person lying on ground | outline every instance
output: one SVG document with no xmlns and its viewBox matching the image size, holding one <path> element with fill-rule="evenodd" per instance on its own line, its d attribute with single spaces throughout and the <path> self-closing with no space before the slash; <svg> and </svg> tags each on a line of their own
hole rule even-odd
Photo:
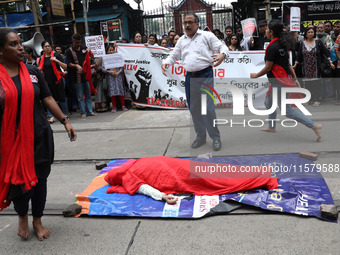
<svg viewBox="0 0 340 255">
<path fill-rule="evenodd" d="M 160 156 L 161 157 L 147 157 L 135 160 L 131 159 L 121 166 L 111 169 L 104 178 L 106 182 L 112 186 L 107 189 L 107 193 L 128 193 L 132 195 L 136 193 L 147 195 L 157 200 L 164 200 L 169 203 L 176 203 L 176 198 L 168 194 L 177 194 L 190 193 L 196 195 L 217 195 L 258 188 L 273 189 L 277 188 L 278 184 L 277 178 L 271 178 L 271 172 L 269 167 L 265 166 L 256 166 L 259 171 L 247 172 L 241 170 L 246 166 L 238 165 L 222 164 L 211 162 L 197 161 Z M 230 172 L 227 168 L 232 169 Z"/>
</svg>

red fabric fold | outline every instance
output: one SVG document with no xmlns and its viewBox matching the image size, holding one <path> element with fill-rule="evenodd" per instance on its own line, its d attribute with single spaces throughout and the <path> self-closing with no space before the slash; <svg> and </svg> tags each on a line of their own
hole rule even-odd
<svg viewBox="0 0 340 255">
<path fill-rule="evenodd" d="M 3 65 L 0 64 L 0 81 L 5 93 L 5 99 L 1 130 L 1 142 L 0 185 L 0 211 L 11 204 L 7 197 L 11 184 L 20 185 L 24 185 L 24 189 L 28 190 L 38 182 L 35 172 L 34 157 L 34 124 L 33 119 L 34 97 L 34 88 L 26 66 L 21 61 L 19 71 L 22 89 L 20 116 L 20 121 L 16 130 L 16 121 L 18 102 L 18 94 L 16 86 Z"/>
<path fill-rule="evenodd" d="M 90 58 L 90 54 L 91 53 L 87 52 L 85 58 L 85 60 L 83 64 L 83 70 L 86 76 L 85 75 L 85 79 L 89 82 L 90 86 L 90 90 L 92 95 L 94 95 L 98 92 L 97 91 L 94 87 L 93 83 L 92 82 L 92 76 L 91 67 Z M 94 55 L 91 52 L 92 56 Z"/>
<path fill-rule="evenodd" d="M 286 70 L 282 67 L 276 64 L 273 64 L 271 71 L 272 72 L 274 76 L 283 87 L 296 87 L 296 86 L 293 81 L 291 75 L 287 74 Z M 290 93 L 288 94 L 289 98 L 294 98 L 298 99 L 302 98 L 302 94 L 300 93 Z M 270 45 L 277 41 L 279 41 L 279 38 L 274 38 L 267 47 L 265 53 L 265 58 L 266 60 L 267 51 Z M 270 85 L 268 90 L 266 94 L 266 98 L 267 97 L 269 96 L 272 89 L 272 85 Z"/>
<path fill-rule="evenodd" d="M 56 84 L 59 84 L 64 77 L 64 73 L 63 72 L 58 70 L 55 62 L 53 61 L 51 61 L 52 66 L 54 74 L 55 75 L 57 79 Z M 39 65 L 39 68 L 42 73 L 43 71 L 43 67 L 45 59 L 45 52 L 41 58 Z M 54 57 L 54 53 L 55 52 L 51 51 L 51 56 L 49 57 L 53 58 Z"/>
<path fill-rule="evenodd" d="M 254 188 L 263 187 L 270 189 L 275 189 L 278 185 L 277 178 L 270 178 L 270 171 L 265 177 L 260 174 L 255 174 L 253 178 L 190 178 L 190 169 L 193 165 L 210 164 L 202 162 L 173 158 L 162 156 L 160 157 L 147 157 L 136 160 L 130 160 L 121 166 L 111 169 L 105 177 L 105 181 L 109 183 L 111 187 L 107 189 L 107 193 L 128 193 L 132 195 L 137 191 L 142 184 L 147 184 L 165 193 L 169 194 L 174 193 L 178 194 L 183 193 L 192 193 L 196 195 L 216 195 L 230 193 L 243 190 L 249 190 Z M 241 166 L 235 165 L 239 171 Z"/>
</svg>

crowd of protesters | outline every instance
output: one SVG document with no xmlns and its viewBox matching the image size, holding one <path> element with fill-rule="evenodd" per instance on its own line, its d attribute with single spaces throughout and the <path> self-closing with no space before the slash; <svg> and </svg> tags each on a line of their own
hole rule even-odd
<svg viewBox="0 0 340 255">
<path fill-rule="evenodd" d="M 44 41 L 42 46 L 43 50 L 42 57 L 36 59 L 31 48 L 25 47 L 25 63 L 38 66 L 45 74 L 45 78 L 54 98 L 65 115 L 69 116 L 73 112 L 79 112 L 82 118 L 97 115 L 92 110 L 91 91 L 98 90 L 95 99 L 95 112 L 101 112 L 110 111 L 114 113 L 117 109 L 128 110 L 125 104 L 124 95 L 124 69 L 103 70 L 100 60 L 94 58 L 90 60 L 91 54 L 84 45 L 81 45 L 81 35 L 75 34 L 72 39 L 72 45 L 63 52 L 61 46 Z M 340 77 L 340 36 L 340 21 L 334 23 L 327 21 L 323 23 L 321 21 L 315 28 L 312 24 L 301 32 L 290 31 L 289 25 L 285 26 L 284 30 L 295 43 L 295 49 L 292 53 L 292 65 L 301 84 L 311 92 L 310 104 L 316 107 L 326 100 L 335 99 L 335 104 L 340 105 L 340 84 L 333 82 L 332 78 Z M 257 36 L 244 37 L 241 26 L 233 27 L 228 25 L 224 30 L 224 34 L 219 28 L 212 31 L 230 51 L 240 51 L 265 50 L 271 40 L 266 37 L 267 24 L 265 20 L 258 20 Z M 136 31 L 129 41 L 123 38 L 119 43 L 129 43 L 142 44 L 147 47 L 154 46 L 168 48 L 173 48 L 183 33 L 177 33 L 173 29 L 162 36 L 154 34 L 146 35 Z M 107 45 L 106 53 L 116 53 L 115 45 Z M 329 61 L 328 69 L 330 69 L 327 75 L 323 71 L 325 59 Z M 47 111 L 50 123 L 54 122 L 55 118 Z M 90 61 L 89 69 L 85 70 L 83 64 Z M 63 80 L 59 80 L 58 72 L 62 72 Z"/>
</svg>

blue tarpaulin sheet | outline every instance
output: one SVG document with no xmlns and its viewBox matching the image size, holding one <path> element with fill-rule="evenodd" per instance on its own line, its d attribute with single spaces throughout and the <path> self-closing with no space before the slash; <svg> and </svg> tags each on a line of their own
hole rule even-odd
<svg viewBox="0 0 340 255">
<path fill-rule="evenodd" d="M 121 193 L 115 193 L 107 194 L 106 191 L 109 186 L 104 179 L 105 174 L 114 167 L 125 163 L 129 159 L 118 159 L 110 161 L 107 167 L 102 170 L 85 191 L 77 196 L 77 203 L 83 207 L 81 214 L 93 215 L 147 217 L 199 218 L 205 216 L 210 210 L 218 204 L 226 200 L 230 200 L 272 211 L 285 212 L 299 215 L 321 217 L 320 204 L 334 204 L 331 194 L 323 177 L 313 161 L 301 158 L 296 154 L 285 154 L 281 155 L 265 155 L 249 156 L 227 157 L 220 157 L 203 160 L 209 162 L 238 165 L 270 165 L 272 170 L 272 177 L 278 177 L 279 187 L 274 190 L 266 190 L 258 189 L 214 196 L 194 196 L 192 200 L 180 199 L 176 205 L 169 205 L 162 201 L 156 201 L 149 197 L 138 194 L 132 195 Z"/>
<path fill-rule="evenodd" d="M 33 14 L 31 13 L 9 13 L 7 14 L 6 15 L 9 28 L 10 27 L 17 27 L 30 25 L 34 23 Z M 0 15 L 0 27 L 6 27 L 5 21 L 3 15 Z M 43 16 L 47 13 L 43 11 L 42 16 Z"/>
</svg>

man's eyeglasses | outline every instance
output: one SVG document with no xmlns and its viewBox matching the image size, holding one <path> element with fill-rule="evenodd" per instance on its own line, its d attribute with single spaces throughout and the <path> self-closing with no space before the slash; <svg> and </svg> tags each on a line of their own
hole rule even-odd
<svg viewBox="0 0 340 255">
<path fill-rule="evenodd" d="M 185 20 L 184 25 L 191 25 L 195 23 L 192 21 L 186 21 Z"/>
</svg>

